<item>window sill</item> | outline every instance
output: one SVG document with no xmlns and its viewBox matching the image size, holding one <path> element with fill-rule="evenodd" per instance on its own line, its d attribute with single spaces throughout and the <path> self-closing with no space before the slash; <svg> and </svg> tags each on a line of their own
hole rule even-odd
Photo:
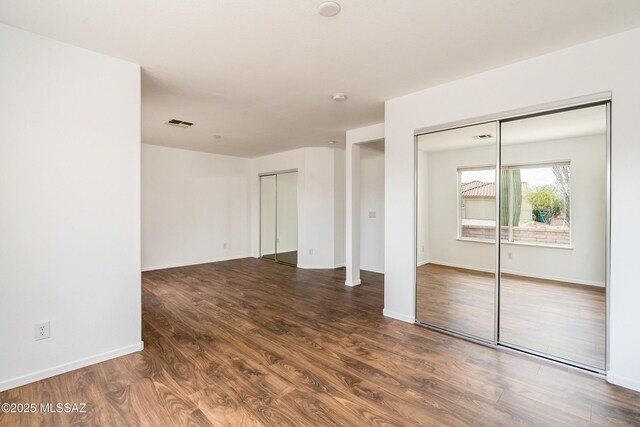
<svg viewBox="0 0 640 427">
<path fill-rule="evenodd" d="M 572 250 L 575 248 L 571 245 L 561 245 L 547 244 L 528 242 L 514 242 L 500 241 L 504 245 L 522 246 L 537 247 L 546 248 L 561 249 Z M 496 244 L 494 240 L 484 239 L 479 239 L 459 237 L 455 240 L 459 241 L 492 244 Z"/>
</svg>

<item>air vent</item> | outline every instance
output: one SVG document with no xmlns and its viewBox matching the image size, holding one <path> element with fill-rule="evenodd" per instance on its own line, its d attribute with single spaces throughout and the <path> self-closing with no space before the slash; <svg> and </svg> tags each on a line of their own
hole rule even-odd
<svg viewBox="0 0 640 427">
<path fill-rule="evenodd" d="M 477 135 L 472 138 L 476 139 L 481 140 L 493 138 L 493 135 L 489 134 L 480 134 L 482 135 Z"/>
<path fill-rule="evenodd" d="M 187 128 L 191 127 L 195 123 L 174 119 L 172 119 L 164 123 L 166 124 L 166 125 L 183 128 Z"/>
</svg>

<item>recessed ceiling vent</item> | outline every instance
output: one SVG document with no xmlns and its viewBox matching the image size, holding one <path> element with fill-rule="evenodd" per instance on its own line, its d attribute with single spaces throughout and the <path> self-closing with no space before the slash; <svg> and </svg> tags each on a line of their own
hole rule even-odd
<svg viewBox="0 0 640 427">
<path fill-rule="evenodd" d="M 481 140 L 489 139 L 493 138 L 493 135 L 489 134 L 480 134 L 482 135 L 477 135 L 473 137 L 474 139 Z"/>
<path fill-rule="evenodd" d="M 182 128 L 188 128 L 194 125 L 194 123 L 175 119 L 172 119 L 164 123 L 167 125 Z"/>
</svg>

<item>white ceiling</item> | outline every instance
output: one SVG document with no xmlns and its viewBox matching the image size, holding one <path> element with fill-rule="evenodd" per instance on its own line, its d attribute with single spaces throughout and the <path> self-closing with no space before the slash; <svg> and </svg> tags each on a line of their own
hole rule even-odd
<svg viewBox="0 0 640 427">
<path fill-rule="evenodd" d="M 595 106 L 553 113 L 510 121 L 503 122 L 501 126 L 501 143 L 504 145 L 519 144 L 532 142 L 560 140 L 568 138 L 592 135 L 600 135 L 606 132 L 607 123 L 606 106 L 602 104 Z M 470 147 L 488 146 L 496 143 L 497 126 L 496 122 L 491 122 L 422 135 L 418 136 L 418 148 L 423 151 L 429 152 L 455 150 Z M 482 139 L 475 138 L 480 135 L 492 135 L 492 138 Z"/>
<path fill-rule="evenodd" d="M 344 130 L 384 121 L 384 100 L 513 62 L 640 26 L 640 0 L 401 0 L 341 0 L 342 12 L 334 18 L 324 18 L 316 12 L 319 0 L 0 0 L 0 22 L 143 65 L 142 142 L 196 150 L 251 157 L 304 146 L 326 146 L 328 140 L 344 141 Z M 162 125 L 173 118 L 197 123 L 191 129 L 181 129 Z M 338 104 L 329 99 L 333 92 L 347 92 L 348 101 Z"/>
</svg>

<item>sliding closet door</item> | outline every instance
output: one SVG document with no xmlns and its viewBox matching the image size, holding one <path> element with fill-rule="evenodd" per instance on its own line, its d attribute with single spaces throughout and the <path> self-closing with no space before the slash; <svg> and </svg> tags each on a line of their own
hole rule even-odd
<svg viewBox="0 0 640 427">
<path fill-rule="evenodd" d="M 500 189 L 501 257 L 499 342 L 504 345 L 585 367 L 605 370 L 605 307 L 607 192 L 607 104 L 501 122 L 501 176 Z"/>
<path fill-rule="evenodd" d="M 276 255 L 277 261 L 293 265 L 297 265 L 297 232 L 298 228 L 297 209 L 297 172 L 277 174 L 277 221 Z"/>
<path fill-rule="evenodd" d="M 260 176 L 260 239 L 261 257 L 275 261 L 276 259 L 276 228 L 277 214 L 276 210 L 277 200 L 277 179 L 275 175 Z"/>
<path fill-rule="evenodd" d="M 488 342 L 495 342 L 496 256 L 496 196 L 497 124 L 493 122 L 421 135 L 417 139 L 417 224 L 417 282 L 416 317 L 419 322 Z"/>
</svg>

